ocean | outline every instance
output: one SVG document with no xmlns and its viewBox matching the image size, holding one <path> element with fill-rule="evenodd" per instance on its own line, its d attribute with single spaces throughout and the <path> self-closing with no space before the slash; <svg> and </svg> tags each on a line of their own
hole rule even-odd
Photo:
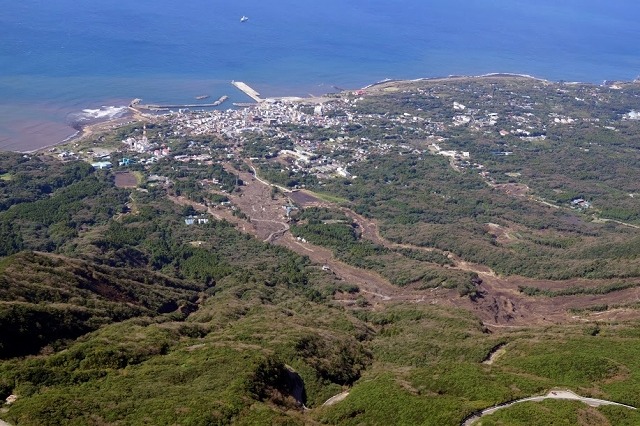
<svg viewBox="0 0 640 426">
<path fill-rule="evenodd" d="M 57 143 L 74 133 L 73 125 L 118 115 L 134 97 L 149 103 L 192 103 L 198 95 L 229 96 L 231 101 L 221 107 L 250 100 L 229 83 L 233 80 L 242 80 L 266 96 L 320 94 L 341 89 L 358 88 L 386 78 L 399 79 L 506 72 L 528 74 L 552 80 L 599 82 L 606 80 L 634 80 L 640 73 L 640 3 L 627 0 L 386 0 L 275 0 L 190 0 L 186 1 L 62 0 L 6 0 L 0 13 L 0 150 L 28 151 Z M 243 14 L 250 20 L 241 23 Z"/>
</svg>

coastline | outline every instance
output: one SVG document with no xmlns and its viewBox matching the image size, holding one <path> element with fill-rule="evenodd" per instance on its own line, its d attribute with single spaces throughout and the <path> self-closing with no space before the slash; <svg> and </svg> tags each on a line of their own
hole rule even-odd
<svg viewBox="0 0 640 426">
<path fill-rule="evenodd" d="M 557 83 L 557 82 L 538 77 L 528 74 L 501 72 L 494 72 L 478 75 L 453 75 L 434 77 L 423 77 L 412 79 L 393 79 L 387 78 L 360 88 L 364 90 L 383 84 L 395 82 L 411 82 L 434 81 L 450 81 L 464 79 L 496 78 L 511 78 L 515 77 L 535 80 L 546 83 Z M 578 84 L 593 84 L 595 83 L 582 82 L 578 82 Z"/>
<path fill-rule="evenodd" d="M 577 81 L 551 80 L 529 74 L 502 72 L 493 72 L 477 75 L 452 75 L 436 77 L 423 77 L 412 79 L 395 79 L 387 78 L 365 86 L 360 89 L 364 90 L 388 83 L 399 82 L 411 82 L 434 81 L 450 81 L 468 79 L 497 78 L 519 78 L 535 80 L 547 84 L 554 84 L 561 83 L 575 85 L 584 85 L 603 86 L 615 83 L 640 83 L 640 76 L 632 80 L 604 80 L 601 84 L 585 81 Z"/>
<path fill-rule="evenodd" d="M 154 121 L 157 116 L 144 113 L 133 106 L 128 106 L 129 114 L 123 117 L 113 118 L 84 125 L 79 125 L 75 133 L 70 135 L 64 139 L 32 150 L 20 151 L 14 151 L 26 154 L 34 154 L 48 150 L 57 146 L 81 140 L 97 133 L 113 130 L 117 128 L 134 122 L 147 121 Z M 343 92 L 355 90 L 366 90 L 375 88 L 390 83 L 404 83 L 448 81 L 452 81 L 468 79 L 501 78 L 518 78 L 534 80 L 546 84 L 560 83 L 557 81 L 553 81 L 528 74 L 501 72 L 493 72 L 477 75 L 454 75 L 431 77 L 423 77 L 412 79 L 394 79 L 388 78 L 369 84 L 358 89 L 344 89 Z M 301 97 L 288 97 L 282 98 L 275 96 L 268 99 L 294 99 L 299 100 L 312 99 L 309 97 L 305 98 Z M 574 84 L 597 85 L 596 83 L 586 82 L 564 82 L 567 84 Z M 614 80 L 618 83 L 639 83 L 638 79 L 627 81 L 622 81 Z M 604 85 L 607 81 L 606 81 L 600 85 Z"/>
<path fill-rule="evenodd" d="M 37 154 L 64 144 L 71 143 L 75 141 L 79 141 L 95 134 L 113 130 L 131 123 L 143 121 L 154 121 L 155 117 L 143 113 L 136 108 L 128 107 L 131 114 L 123 117 L 111 118 L 106 120 L 78 126 L 77 131 L 61 141 L 49 144 L 32 150 L 24 151 L 15 151 L 26 154 Z"/>
<path fill-rule="evenodd" d="M 102 122 L 79 126 L 79 129 L 74 133 L 61 141 L 49 144 L 32 150 L 22 151 L 15 151 L 24 154 L 36 154 L 64 144 L 70 143 L 76 140 L 80 140 L 91 135 L 101 131 L 111 130 L 126 124 L 127 124 L 133 120 L 126 120 L 122 118 L 115 119 L 112 119 Z"/>
</svg>

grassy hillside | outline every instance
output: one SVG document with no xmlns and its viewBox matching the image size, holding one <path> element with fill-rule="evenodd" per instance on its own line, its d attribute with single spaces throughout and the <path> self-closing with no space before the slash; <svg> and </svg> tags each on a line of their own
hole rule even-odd
<svg viewBox="0 0 640 426">
<path fill-rule="evenodd" d="M 148 270 L 131 268 L 116 268 L 75 259 L 41 253 L 25 252 L 3 259 L 1 267 L 0 286 L 0 333 L 3 337 L 0 343 L 0 357 L 4 358 L 36 353 L 49 344 L 55 345 L 60 340 L 75 338 L 106 324 L 140 316 L 153 316 L 173 312 L 188 311 L 197 299 L 201 285 L 165 276 Z"/>
</svg>

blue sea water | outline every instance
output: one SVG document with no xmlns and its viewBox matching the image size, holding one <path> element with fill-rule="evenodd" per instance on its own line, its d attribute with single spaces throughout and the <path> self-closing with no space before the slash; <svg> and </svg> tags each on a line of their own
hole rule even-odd
<svg viewBox="0 0 640 426">
<path fill-rule="evenodd" d="M 196 95 L 209 94 L 213 98 L 228 94 L 233 102 L 249 100 L 228 83 L 232 80 L 243 80 L 266 96 L 318 94 L 341 88 L 357 88 L 385 78 L 410 78 L 444 76 L 453 74 L 476 75 L 491 72 L 523 73 L 553 80 L 600 82 L 605 79 L 631 80 L 640 75 L 640 3 L 626 0 L 325 0 L 321 2 L 308 0 L 182 0 L 100 0 L 5 0 L 0 11 L 0 149 L 29 150 L 59 142 L 74 131 L 69 125 L 85 111 L 111 105 L 125 105 L 135 97 L 152 103 L 193 101 Z M 246 23 L 239 22 L 242 15 L 250 17 Z"/>
</svg>

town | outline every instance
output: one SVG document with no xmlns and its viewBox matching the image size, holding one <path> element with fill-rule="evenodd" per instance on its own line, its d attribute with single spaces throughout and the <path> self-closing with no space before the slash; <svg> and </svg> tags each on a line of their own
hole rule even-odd
<svg viewBox="0 0 640 426">
<path fill-rule="evenodd" d="M 473 170 L 491 187 L 515 183 L 521 174 L 518 165 L 507 171 L 507 158 L 522 157 L 524 153 L 544 148 L 578 129 L 615 135 L 620 125 L 640 118 L 632 106 L 615 116 L 606 107 L 622 89 L 619 84 L 595 85 L 556 83 L 522 77 L 488 76 L 471 82 L 461 79 L 428 80 L 402 84 L 390 82 L 316 98 L 259 98 L 255 91 L 256 104 L 228 109 L 197 110 L 181 109 L 157 114 L 135 111 L 145 119 L 125 126 L 123 137 L 106 148 L 96 139 L 92 146 L 68 145 L 53 151 L 62 159 L 84 158 L 98 168 L 134 169 L 147 168 L 150 174 L 158 174 L 158 164 L 224 164 L 245 158 L 273 183 L 292 189 L 304 188 L 310 183 L 321 186 L 331 179 L 359 179 L 353 169 L 357 164 L 387 155 L 403 155 L 419 159 L 429 155 L 445 156 L 456 171 Z M 572 200 L 585 199 L 581 207 L 592 207 L 591 194 L 581 193 L 565 201 L 566 206 L 576 207 Z M 578 148 L 585 154 L 596 147 L 592 141 Z M 593 115 L 585 115 L 584 103 L 593 105 Z M 394 102 L 395 109 L 385 109 L 385 102 Z"/>
</svg>

